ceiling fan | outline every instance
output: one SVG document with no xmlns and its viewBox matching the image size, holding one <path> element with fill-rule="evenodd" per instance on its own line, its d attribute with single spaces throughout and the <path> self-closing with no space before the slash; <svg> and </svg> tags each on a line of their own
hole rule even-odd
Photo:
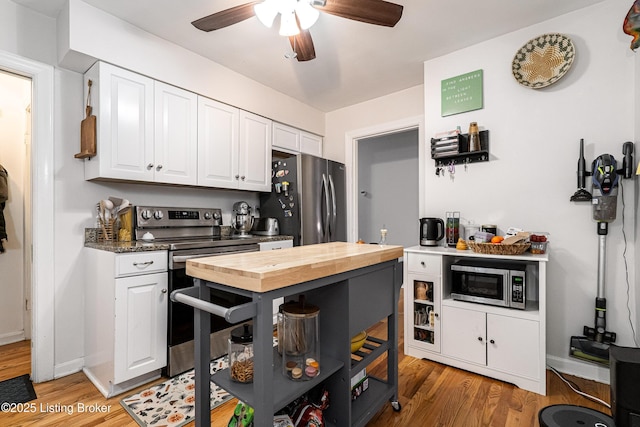
<svg viewBox="0 0 640 427">
<path fill-rule="evenodd" d="M 206 32 L 217 30 L 243 21 L 253 16 L 257 16 L 264 24 L 270 27 L 277 14 L 281 15 L 281 21 L 280 34 L 288 36 L 297 61 L 308 61 L 316 58 L 314 45 L 309 30 L 317 18 L 318 11 L 349 19 L 371 24 L 392 27 L 400 20 L 404 6 L 382 0 L 264 0 L 254 1 L 224 10 L 199 19 L 192 22 L 195 27 Z"/>
</svg>

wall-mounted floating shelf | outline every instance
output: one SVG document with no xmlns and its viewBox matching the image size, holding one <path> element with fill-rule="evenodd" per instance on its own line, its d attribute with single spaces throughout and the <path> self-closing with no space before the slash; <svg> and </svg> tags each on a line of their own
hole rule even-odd
<svg viewBox="0 0 640 427">
<path fill-rule="evenodd" d="M 436 167 L 441 166 L 446 166 L 452 164 L 456 165 L 461 164 L 467 164 L 479 162 L 489 161 L 489 130 L 483 130 L 479 132 L 480 138 L 480 150 L 471 152 L 468 151 L 468 134 L 462 134 L 458 135 L 459 152 L 443 155 L 437 155 L 434 146 L 437 141 L 436 139 L 431 138 L 432 156 Z"/>
</svg>

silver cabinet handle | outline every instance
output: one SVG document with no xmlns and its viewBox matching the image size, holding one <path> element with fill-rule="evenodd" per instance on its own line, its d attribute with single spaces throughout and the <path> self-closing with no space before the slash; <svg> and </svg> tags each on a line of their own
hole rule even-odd
<svg viewBox="0 0 640 427">
<path fill-rule="evenodd" d="M 154 165 L 153 163 L 149 163 L 147 166 L 147 169 L 152 169 Z"/>
<path fill-rule="evenodd" d="M 163 165 L 158 165 L 157 167 L 156 165 L 156 170 L 158 171 L 162 169 L 163 167 Z"/>
<path fill-rule="evenodd" d="M 133 265 L 137 267 L 139 266 L 141 267 L 145 267 L 153 264 L 155 262 L 153 261 L 148 261 L 144 262 L 134 262 Z"/>
<path fill-rule="evenodd" d="M 245 180 L 245 176 L 241 176 L 241 178 L 240 176 L 241 180 L 245 181 L 243 180 Z"/>
<path fill-rule="evenodd" d="M 165 294 L 169 291 L 167 289 L 163 289 L 160 291 L 164 294 Z"/>
<path fill-rule="evenodd" d="M 239 179 L 239 175 L 235 175 L 235 179 L 238 180 Z"/>
<path fill-rule="evenodd" d="M 421 263 L 421 266 L 425 267 L 426 265 L 427 264 L 423 261 L 421 261 L 420 265 Z"/>
</svg>

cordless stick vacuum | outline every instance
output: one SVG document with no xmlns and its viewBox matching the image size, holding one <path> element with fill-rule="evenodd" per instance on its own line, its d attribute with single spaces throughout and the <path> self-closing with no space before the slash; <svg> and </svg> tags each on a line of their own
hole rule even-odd
<svg viewBox="0 0 640 427">
<path fill-rule="evenodd" d="M 571 201 L 586 201 L 591 200 L 593 208 L 593 218 L 597 224 L 597 233 L 599 237 L 598 260 L 597 293 L 595 304 L 595 327 L 583 326 L 583 336 L 572 336 L 570 342 L 570 355 L 577 358 L 606 365 L 609 365 L 609 347 L 616 341 L 616 333 L 606 330 L 605 268 L 606 264 L 606 239 L 608 232 L 608 224 L 616 219 L 617 197 L 620 174 L 624 178 L 631 178 L 633 174 L 633 143 L 629 142 L 624 143 L 623 150 L 624 155 L 622 168 L 617 170 L 616 159 L 611 154 L 602 154 L 593 161 L 591 173 L 584 171 L 583 140 L 580 144 L 580 158 L 578 162 L 578 191 L 571 197 Z M 592 176 L 592 194 L 590 198 L 585 197 L 589 194 L 584 188 L 586 176 Z"/>
</svg>

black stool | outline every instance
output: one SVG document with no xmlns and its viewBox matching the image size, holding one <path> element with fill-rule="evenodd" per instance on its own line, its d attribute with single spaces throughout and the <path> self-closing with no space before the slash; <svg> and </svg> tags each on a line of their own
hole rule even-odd
<svg viewBox="0 0 640 427">
<path fill-rule="evenodd" d="M 616 427 L 613 418 L 601 412 L 589 408 L 572 405 L 560 404 L 546 407 L 540 410 L 538 418 L 541 427 Z"/>
</svg>

